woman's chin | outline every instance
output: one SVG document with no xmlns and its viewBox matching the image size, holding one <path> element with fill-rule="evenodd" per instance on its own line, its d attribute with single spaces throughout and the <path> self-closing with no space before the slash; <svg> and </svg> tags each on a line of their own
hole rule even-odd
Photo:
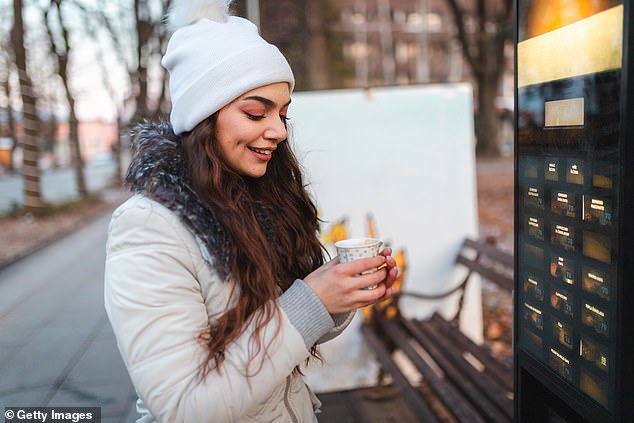
<svg viewBox="0 0 634 423">
<path fill-rule="evenodd" d="M 267 168 L 265 165 L 264 167 L 260 167 L 248 169 L 243 172 L 243 175 L 252 178 L 260 178 L 264 176 L 266 174 Z"/>
</svg>

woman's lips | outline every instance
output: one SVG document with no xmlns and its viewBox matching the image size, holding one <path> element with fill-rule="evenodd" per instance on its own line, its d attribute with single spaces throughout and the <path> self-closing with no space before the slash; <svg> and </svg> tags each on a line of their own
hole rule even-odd
<svg viewBox="0 0 634 423">
<path fill-rule="evenodd" d="M 256 148 L 252 147 L 247 147 L 251 153 L 261 160 L 266 161 L 270 160 L 272 156 L 273 150 L 273 149 Z"/>
</svg>

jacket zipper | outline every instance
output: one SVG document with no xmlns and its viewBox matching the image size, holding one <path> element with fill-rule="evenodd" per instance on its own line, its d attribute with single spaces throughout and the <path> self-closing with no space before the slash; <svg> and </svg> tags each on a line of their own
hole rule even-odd
<svg viewBox="0 0 634 423">
<path fill-rule="evenodd" d="M 284 396 L 284 403 L 293 423 L 299 423 L 296 415 L 292 409 L 290 402 L 290 383 L 292 375 L 288 375 L 286 379 L 286 384 Z"/>
</svg>

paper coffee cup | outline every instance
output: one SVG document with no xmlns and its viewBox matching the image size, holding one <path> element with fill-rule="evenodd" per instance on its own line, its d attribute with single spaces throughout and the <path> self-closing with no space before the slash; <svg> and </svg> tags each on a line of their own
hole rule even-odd
<svg viewBox="0 0 634 423">
<path fill-rule="evenodd" d="M 341 263 L 345 263 L 364 258 L 368 258 L 377 256 L 383 243 L 381 240 L 373 238 L 353 238 L 336 242 L 335 246 Z M 372 268 L 361 273 L 362 275 L 375 272 L 379 268 Z M 378 285 L 373 285 L 363 289 L 375 289 Z"/>
</svg>

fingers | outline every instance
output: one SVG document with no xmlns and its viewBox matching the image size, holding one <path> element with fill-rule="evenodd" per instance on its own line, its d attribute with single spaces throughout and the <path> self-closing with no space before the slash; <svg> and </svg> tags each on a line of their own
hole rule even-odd
<svg viewBox="0 0 634 423">
<path fill-rule="evenodd" d="M 379 283 L 375 289 L 367 290 L 369 289 L 359 289 L 355 294 L 355 307 L 358 308 L 364 307 L 375 303 L 384 298 L 387 290 L 384 283 Z"/>
<path fill-rule="evenodd" d="M 376 275 L 378 277 L 385 277 L 377 285 L 375 289 L 369 291 L 374 291 L 374 295 L 369 295 L 365 294 L 364 299 L 370 302 L 364 304 L 362 307 L 381 302 L 390 298 L 393 292 L 392 286 L 398 277 L 399 271 L 398 267 L 393 267 L 388 270 L 386 268 L 382 276 L 383 268 L 373 274 L 362 276 L 364 277 Z M 361 289 L 362 292 L 367 292 L 368 290 Z M 373 286 L 371 282 L 369 286 Z"/>
<path fill-rule="evenodd" d="M 379 302 L 391 297 L 393 285 L 398 276 L 398 270 L 390 249 L 386 248 L 378 256 L 360 259 L 347 263 L 341 263 L 338 255 L 304 278 L 304 282 L 315 292 L 330 313 L 337 313 L 352 310 Z M 375 289 L 368 289 L 368 287 L 376 285 Z M 367 271 L 372 272 L 367 274 L 361 274 Z"/>
<path fill-rule="evenodd" d="M 390 298 L 392 294 L 393 290 L 392 288 L 387 288 L 383 298 L 380 300 L 382 301 Z"/>
<path fill-rule="evenodd" d="M 386 288 L 384 295 L 375 302 L 375 303 L 379 303 L 386 300 L 390 298 L 393 292 L 393 289 L 391 288 Z"/>
<path fill-rule="evenodd" d="M 386 263 L 386 257 L 379 255 L 374 257 L 358 259 L 347 263 L 341 264 L 341 268 L 343 272 L 349 275 L 356 275 L 365 271 L 377 268 L 385 263 Z"/>
<path fill-rule="evenodd" d="M 387 288 L 391 288 L 395 281 L 397 280 L 399 272 L 399 268 L 398 267 L 394 267 L 389 270 L 385 283 Z"/>
<path fill-rule="evenodd" d="M 382 283 L 385 285 L 384 281 L 386 280 L 387 274 L 387 269 L 380 269 L 372 273 L 358 276 L 353 278 L 353 289 L 363 289 L 375 285 Z"/>
<path fill-rule="evenodd" d="M 389 267 L 387 268 L 392 268 L 396 266 L 396 262 L 392 256 L 392 250 L 389 248 L 387 248 L 378 253 L 380 254 L 378 255 L 384 256 L 386 259 L 385 266 Z"/>
<path fill-rule="evenodd" d="M 395 276 L 393 280 L 391 281 L 389 286 L 386 282 L 380 282 L 375 289 L 370 290 L 366 289 L 359 289 L 359 302 L 358 308 L 368 306 L 374 304 L 379 303 L 388 299 L 392 296 L 393 290 L 391 286 L 396 278 Z M 393 269 L 395 275 L 398 273 L 397 268 Z"/>
</svg>

